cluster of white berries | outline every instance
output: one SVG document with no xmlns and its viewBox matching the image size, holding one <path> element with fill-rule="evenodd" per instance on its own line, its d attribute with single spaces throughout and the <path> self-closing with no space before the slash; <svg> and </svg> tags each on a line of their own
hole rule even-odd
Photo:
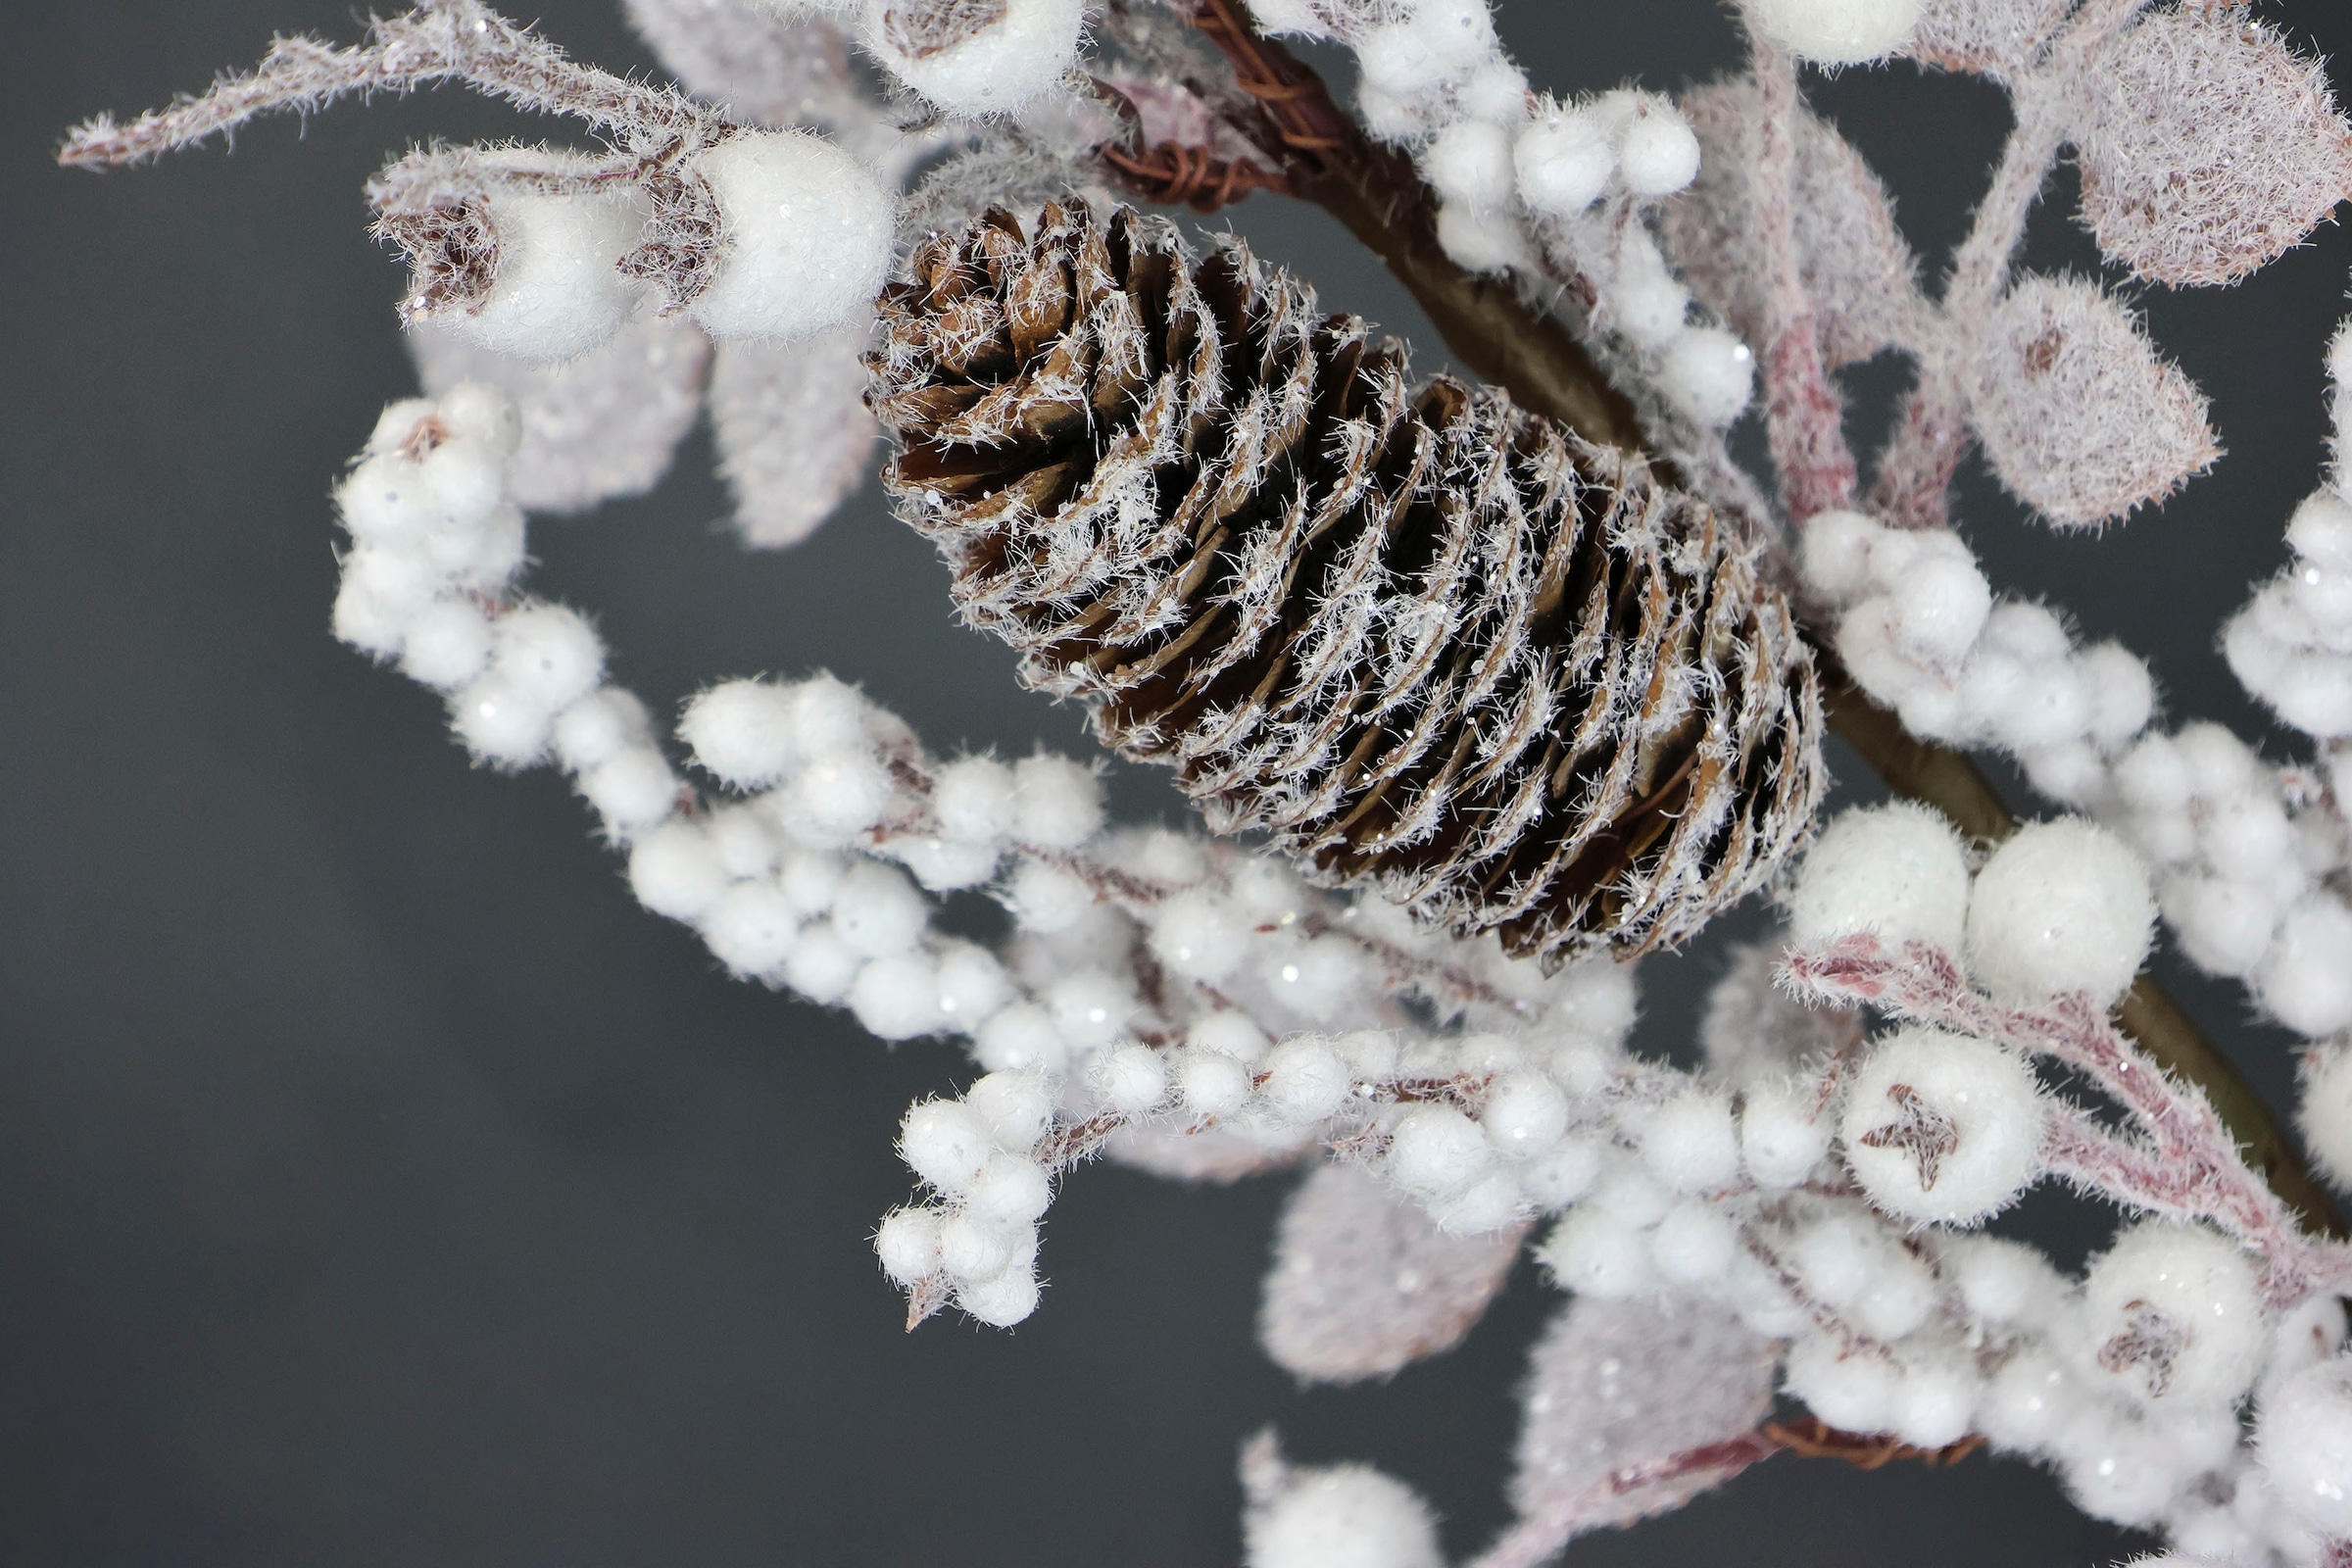
<svg viewBox="0 0 2352 1568">
<path fill-rule="evenodd" d="M 1852 512 L 1827 512 L 1807 520 L 1802 565 L 1809 583 L 1838 607 L 1837 649 L 1856 682 L 1924 737 L 1999 747 L 2017 757 L 2038 790 L 2112 824 L 2155 869 L 2159 904 L 2189 957 L 2209 970 L 2248 980 L 2265 1008 L 2291 1028 L 2316 1038 L 2352 1026 L 2352 908 L 2323 882 L 2347 863 L 2342 818 L 2219 725 L 2197 722 L 2170 735 L 2149 729 L 2154 690 L 2144 662 L 2113 643 L 2079 648 L 2055 613 L 2038 605 L 1997 602 L 1967 547 L 1950 532 L 1893 530 Z M 2343 504 L 2328 495 L 2308 505 L 2300 518 Z"/>
<path fill-rule="evenodd" d="M 1086 0 L 1001 0 L 995 4 L 972 4 L 967 0 L 755 0 L 764 8 L 784 17 L 826 16 L 853 26 L 863 49 L 884 70 L 945 115 L 978 118 L 1023 111 L 1055 93 L 1075 63 L 1083 40 Z"/>
<path fill-rule="evenodd" d="M 1707 429 L 1728 425 L 1748 406 L 1753 376 L 1753 353 L 1733 334 L 1690 319 L 1690 293 L 1672 275 L 1642 213 L 1644 206 L 1687 188 L 1699 171 L 1700 143 L 1673 103 L 1660 95 L 1623 88 L 1571 104 L 1535 96 L 1496 37 L 1487 0 L 1421 0 L 1377 9 L 1305 0 L 1252 0 L 1252 13 L 1266 30 L 1339 39 L 1354 50 L 1362 75 L 1357 106 L 1373 134 L 1415 148 L 1422 173 L 1441 200 L 1437 237 L 1452 260 L 1473 270 L 1544 272 L 1554 262 L 1583 280 L 1594 294 L 1593 318 L 1642 358 L 1658 389 L 1683 416 Z"/>
<path fill-rule="evenodd" d="M 685 174 L 706 186 L 717 209 L 716 249 L 685 314 L 715 338 L 802 339 L 862 318 L 885 277 L 891 255 L 896 199 L 877 172 L 811 131 L 775 129 L 742 132 L 706 147 L 686 160 Z M 493 182 L 482 199 L 482 215 L 496 252 L 489 289 L 478 298 L 439 310 L 432 318 L 486 349 L 542 363 L 571 360 L 606 342 L 650 305 L 645 287 L 618 268 L 647 239 L 645 214 L 623 195 L 542 190 L 529 182 Z M 517 154 L 482 160 L 492 169 L 520 162 Z"/>
</svg>

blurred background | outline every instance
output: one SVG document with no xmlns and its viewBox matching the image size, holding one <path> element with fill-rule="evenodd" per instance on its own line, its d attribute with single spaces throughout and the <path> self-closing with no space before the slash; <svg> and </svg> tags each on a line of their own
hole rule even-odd
<svg viewBox="0 0 2352 1568">
<path fill-rule="evenodd" d="M 559 134 L 453 91 L 278 121 L 148 171 L 68 174 L 49 161 L 64 127 L 96 111 L 137 112 L 257 58 L 272 29 L 357 38 L 364 21 L 337 0 L 81 0 L 9 8 L 0 176 L 0 1561 L 12 1563 L 1216 1564 L 1239 1560 L 1237 1444 L 1271 1422 L 1300 1459 L 1370 1458 L 1425 1491 L 1462 1552 L 1502 1523 L 1519 1357 L 1558 1298 L 1528 1265 L 1465 1347 L 1377 1387 L 1300 1392 L 1251 1343 L 1257 1282 L 1288 1177 L 1186 1189 L 1101 1164 L 1071 1179 L 1047 1223 L 1045 1307 L 1009 1335 L 942 1317 L 910 1337 L 866 1246 L 873 1222 L 910 1188 L 890 1142 L 906 1103 L 970 1076 L 947 1045 L 879 1046 L 839 1016 L 723 978 L 693 935 L 640 911 L 560 778 L 470 769 L 430 694 L 332 642 L 329 484 L 387 402 L 415 388 L 392 311 L 402 269 L 367 238 L 360 185 L 387 154 L 420 138 Z M 934 747 L 1087 748 L 1076 713 L 1016 690 L 1005 650 L 952 623 L 941 565 L 867 489 L 808 544 L 779 556 L 739 551 L 701 432 L 653 495 L 533 526 L 534 587 L 598 614 L 621 679 L 662 709 L 720 675 L 832 668 L 909 719 Z M 2332 226 L 2239 289 L 2141 297 L 2157 337 L 2209 394 L 2229 457 L 2179 500 L 2095 539 L 2038 529 L 1972 466 L 1962 519 L 2000 586 L 2051 600 L 2154 659 L 2170 710 L 2267 732 L 2213 652 L 2217 622 L 2283 560 L 2280 528 L 2323 459 L 2322 344 L 2340 313 L 2352 242 Z M 1672 1518 L 1577 1544 L 1576 1563 L 2092 1564 L 2134 1544 L 2079 1517 L 2037 1471 L 1979 1456 L 1947 1471 L 1776 1459 Z M 2008 118 L 1992 87 L 1899 67 L 1813 81 L 1813 98 L 1886 173 L 1931 275 L 1958 238 Z M 1539 87 L 1683 87 L 1737 64 L 1734 27 L 1708 0 L 1505 0 L 1500 26 Z M 1314 212 L 1261 195 L 1231 216 L 1262 250 L 1444 362 L 1437 342 L 1373 262 Z M 2180 976 L 2177 992 L 2280 1104 L 2292 1062 L 2234 991 Z M 1643 1042 L 1681 1052 L 1726 937 L 1645 968 Z M 652 71 L 612 0 L 550 0 L 544 30 L 591 62 Z M 2030 266 L 2097 270 L 2064 178 L 2036 217 Z M 2352 13 L 2311 0 L 2266 10 L 2321 52 L 2352 43 Z M 2105 1222 L 2042 1199 L 2020 1221 L 2074 1259 Z M 1129 819 L 1182 810 L 1157 778 L 1123 770 L 1113 798 Z M 1907 379 L 1886 361 L 1851 375 L 1866 410 Z"/>
</svg>

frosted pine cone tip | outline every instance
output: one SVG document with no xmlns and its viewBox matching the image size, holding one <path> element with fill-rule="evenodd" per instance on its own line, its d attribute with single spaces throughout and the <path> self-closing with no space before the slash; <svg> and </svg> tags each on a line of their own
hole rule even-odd
<svg viewBox="0 0 2352 1568">
<path fill-rule="evenodd" d="M 1078 204 L 1047 206 L 1031 229 L 1002 210 L 923 245 L 884 299 L 872 405 L 903 446 L 885 477 L 902 514 L 947 554 L 964 616 L 1019 649 L 1028 684 L 1087 701 L 1102 739 L 1126 756 L 1168 762 L 1217 831 L 1265 830 L 1326 882 L 1374 885 L 1423 917 L 1552 959 L 1605 943 L 1629 950 L 1677 941 L 1767 878 L 1807 830 L 1824 784 L 1817 678 L 1786 605 L 1704 505 L 1660 484 L 1640 457 L 1590 444 L 1489 389 L 1443 376 L 1410 387 L 1403 351 L 1352 316 L 1321 314 L 1304 284 L 1261 266 L 1237 239 L 1196 260 L 1170 225 L 1121 209 L 1103 220 Z"/>
</svg>

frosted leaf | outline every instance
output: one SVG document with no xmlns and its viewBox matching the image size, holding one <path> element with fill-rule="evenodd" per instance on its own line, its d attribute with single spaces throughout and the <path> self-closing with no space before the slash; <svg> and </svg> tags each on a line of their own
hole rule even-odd
<svg viewBox="0 0 2352 1568">
<path fill-rule="evenodd" d="M 2071 0 L 1927 0 L 1905 53 L 1933 68 L 2007 76 L 2031 63 L 2071 8 Z"/>
<path fill-rule="evenodd" d="M 1294 1194 L 1281 1221 L 1259 1319 L 1260 1340 L 1272 1360 L 1304 1381 L 1348 1382 L 1391 1374 L 1412 1361 L 1450 1348 L 1469 1331 L 1503 1286 L 1527 1228 L 1520 1224 L 1481 1237 L 1443 1233 L 1422 1207 L 1355 1166 L 1327 1163 L 1313 1170 Z"/>
<path fill-rule="evenodd" d="M 1915 260 L 1894 222 L 1890 196 L 1858 152 L 1826 122 L 1799 107 L 1792 182 L 1794 234 L 1801 281 L 1814 305 L 1823 353 L 1831 368 L 1858 362 L 1909 337 L 1917 296 Z M 1679 271 L 1697 297 L 1760 351 L 1767 337 L 1752 186 L 1761 112 L 1753 82 L 1742 78 L 1701 86 L 1679 101 L 1703 149 L 1699 172 L 1690 189 L 1660 207 L 1662 236 Z"/>
<path fill-rule="evenodd" d="M 2091 65 L 2073 92 L 2082 178 L 2082 218 L 2107 255 L 2145 277 L 2176 286 L 2228 283 L 2266 264 L 2299 241 L 2352 190 L 2352 128 L 2334 107 L 2320 64 L 2294 55 L 2276 32 L 2230 6 L 2151 12 Z"/>
<path fill-rule="evenodd" d="M 1737 948 L 1730 966 L 1709 993 L 1700 1026 L 1700 1041 L 1709 1067 L 1735 1088 L 1783 1075 L 1809 1060 L 1825 1058 L 1859 1042 L 1861 1031 L 1858 1014 L 1851 1008 L 1809 1008 L 1772 983 L 1783 943 L 1777 940 Z"/>
<path fill-rule="evenodd" d="M 511 394 L 518 405 L 522 434 L 509 471 L 508 496 L 528 511 L 578 512 L 610 498 L 648 492 L 668 468 L 676 446 L 695 420 L 709 342 L 687 322 L 645 318 L 632 323 L 605 346 L 563 365 L 540 366 L 488 352 L 429 323 L 411 328 L 410 344 L 426 395 L 437 396 L 464 380 L 494 384 Z"/>
<path fill-rule="evenodd" d="M 1213 1127 L 1196 1132 L 1127 1125 L 1112 1135 L 1102 1148 L 1107 1158 L 1164 1179 L 1222 1185 L 1264 1173 L 1293 1160 L 1302 1152 L 1304 1137 L 1293 1143 L 1269 1144 L 1224 1127 Z"/>
<path fill-rule="evenodd" d="M 779 549 L 805 539 L 863 481 L 878 429 L 862 399 L 867 377 L 859 360 L 867 331 L 862 323 L 793 342 L 731 341 L 718 346 L 709 391 L 720 470 L 737 502 L 735 524 L 747 545 Z"/>
<path fill-rule="evenodd" d="M 1486 1562 L 1540 1562 L 1576 1535 L 1672 1510 L 1769 1451 L 1761 1443 L 1742 1443 L 1771 1408 L 1777 1349 L 1713 1302 L 1672 1298 L 1621 1301 L 1578 1298 L 1561 1313 L 1535 1348 L 1523 1399 L 1524 1421 L 1510 1495 L 1521 1519 Z"/>
<path fill-rule="evenodd" d="M 683 88 L 765 125 L 781 126 L 839 119 L 852 94 L 846 40 L 837 28 L 818 17 L 792 21 L 754 0 L 625 0 L 630 23 Z"/>
<path fill-rule="evenodd" d="M 2061 526 L 2089 526 L 2120 518 L 2140 505 L 2163 498 L 2212 463 L 2220 451 L 2206 422 L 2206 398 L 2180 369 L 2161 359 L 2133 315 L 2087 279 L 2032 277 L 2023 280 L 1989 314 L 1977 365 L 1972 417 L 1989 461 L 2010 492 Z"/>
</svg>

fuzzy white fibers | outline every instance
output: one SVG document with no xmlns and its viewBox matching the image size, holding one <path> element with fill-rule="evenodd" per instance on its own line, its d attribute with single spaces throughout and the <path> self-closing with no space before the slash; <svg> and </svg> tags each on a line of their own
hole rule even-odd
<svg viewBox="0 0 2352 1568">
<path fill-rule="evenodd" d="M 1747 0 L 1750 18 L 1759 30 L 1795 54 L 1825 65 L 1858 64 L 1884 57 L 1904 45 L 1917 25 L 1921 10 L 1920 0 Z"/>
<path fill-rule="evenodd" d="M 1432 1514 L 1408 1486 L 1367 1466 L 1353 1464 L 1292 1472 L 1278 1494 L 1250 1510 L 1245 1524 L 1248 1568 L 1443 1568 L 1444 1559 Z"/>
<path fill-rule="evenodd" d="M 2031 1067 L 2020 1056 L 1987 1041 L 1913 1026 L 1879 1043 L 1851 1082 L 1840 1127 L 1846 1162 L 1875 1205 L 1902 1219 L 1961 1225 L 1977 1224 L 2007 1205 L 2030 1182 L 2036 1168 L 2041 1118 L 2038 1087 Z"/>
<path fill-rule="evenodd" d="M 606 341 L 627 321 L 638 300 L 639 284 L 615 270 L 620 258 L 638 243 L 642 220 L 625 203 L 582 195 L 548 195 L 501 189 L 487 203 L 488 221 L 498 247 L 494 282 L 485 296 L 471 305 L 434 318 L 456 334 L 493 352 L 538 362 L 571 360 Z"/>
<path fill-rule="evenodd" d="M 1847 935 L 1869 932 L 1891 947 L 1918 940 L 1956 956 L 1962 949 L 1970 897 L 1970 876 L 1965 851 L 1951 822 L 1933 808 L 1916 803 L 1897 802 L 1875 808 L 1846 810 L 1831 822 L 1808 853 L 1788 897 L 1790 940 L 1801 945 L 1828 944 Z"/>
<path fill-rule="evenodd" d="M 1998 848 L 1978 874 L 1968 903 L 1967 945 L 1972 968 L 1996 998 L 2021 1002 L 2080 990 L 2104 1006 L 2120 998 L 2132 982 L 2152 941 L 2155 906 L 2145 866 L 2137 855 L 2115 833 L 2079 817 L 2027 825 Z"/>
<path fill-rule="evenodd" d="M 719 206 L 724 249 L 711 280 L 688 308 L 694 320 L 714 336 L 785 339 L 807 336 L 860 317 L 885 278 L 892 247 L 894 201 L 876 172 L 813 133 L 788 129 L 742 134 L 695 156 L 691 168 L 708 182 Z"/>
</svg>

